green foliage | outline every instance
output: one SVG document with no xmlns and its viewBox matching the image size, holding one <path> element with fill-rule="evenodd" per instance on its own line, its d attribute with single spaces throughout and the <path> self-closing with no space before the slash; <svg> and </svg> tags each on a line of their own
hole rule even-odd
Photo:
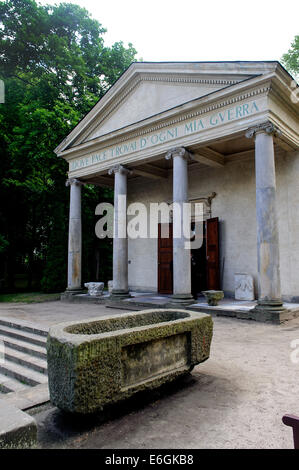
<svg viewBox="0 0 299 470">
<path fill-rule="evenodd" d="M 299 35 L 296 35 L 292 43 L 290 48 L 287 53 L 284 54 L 282 58 L 282 62 L 283 64 L 289 72 L 295 76 L 298 76 L 299 72 Z"/>
<path fill-rule="evenodd" d="M 47 294 L 40 292 L 32 292 L 28 293 L 24 293 L 4 294 L 0 294 L 0 302 L 32 303 L 38 303 L 51 301 L 55 300 L 59 300 L 60 297 L 59 294 Z"/>
<path fill-rule="evenodd" d="M 53 150 L 101 97 L 135 58 L 136 51 L 130 43 L 127 49 L 122 42 L 115 43 L 111 48 L 105 47 L 103 37 L 105 30 L 99 22 L 93 19 L 87 11 L 77 5 L 66 3 L 53 6 L 36 4 L 35 0 L 7 0 L 0 2 L 0 77 L 5 83 L 5 103 L 0 105 L 0 150 L 1 154 L 0 177 L 0 252 L 1 256 L 0 278 L 4 277 L 12 290 L 14 283 L 14 274 L 22 268 L 28 276 L 28 288 L 35 277 L 41 280 L 42 288 L 47 291 L 62 290 L 66 287 L 66 268 L 69 191 L 65 186 L 67 163 L 55 155 Z M 98 188 L 90 188 L 83 191 L 84 259 L 92 259 L 97 242 L 94 233 L 95 216 L 93 211 L 103 194 L 111 198 L 111 193 Z M 95 273 L 85 266 L 85 273 L 89 280 Z"/>
<path fill-rule="evenodd" d="M 9 243 L 5 238 L 4 236 L 0 234 L 0 253 L 4 253 L 6 251 L 9 244 Z"/>
</svg>

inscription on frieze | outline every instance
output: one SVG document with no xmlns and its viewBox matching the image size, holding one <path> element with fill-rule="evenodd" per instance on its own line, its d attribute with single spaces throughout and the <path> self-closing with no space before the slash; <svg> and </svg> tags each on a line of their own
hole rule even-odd
<svg viewBox="0 0 299 470">
<path fill-rule="evenodd" d="M 93 153 L 84 157 L 75 159 L 70 161 L 70 171 L 74 171 L 83 168 L 120 157 L 132 154 L 145 149 L 160 145 L 169 141 L 173 141 L 179 138 L 202 132 L 208 129 L 212 129 L 224 124 L 238 120 L 255 114 L 260 111 L 260 104 L 256 101 L 247 102 L 242 104 L 238 104 L 232 107 L 217 111 L 210 112 L 203 115 L 196 119 L 184 121 L 177 125 L 160 130 L 125 142 L 118 145 L 108 147 L 98 152 Z"/>
</svg>

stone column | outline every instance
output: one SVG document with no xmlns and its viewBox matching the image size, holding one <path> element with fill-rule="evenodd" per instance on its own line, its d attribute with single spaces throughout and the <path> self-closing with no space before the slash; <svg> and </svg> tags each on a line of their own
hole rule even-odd
<svg viewBox="0 0 299 470">
<path fill-rule="evenodd" d="M 256 183 L 256 206 L 257 228 L 257 244 L 259 287 L 259 291 L 258 302 L 254 310 L 258 312 L 267 313 L 283 311 L 284 309 L 281 297 L 280 273 L 279 239 L 276 206 L 276 187 L 275 164 L 273 138 L 274 134 L 279 136 L 280 132 L 270 121 L 251 128 L 246 132 L 246 137 L 250 138 L 255 137 L 255 161 Z"/>
<path fill-rule="evenodd" d="M 109 175 L 114 174 L 114 224 L 113 247 L 113 282 L 112 297 L 121 298 L 129 297 L 128 282 L 128 251 L 127 228 L 127 177 L 130 171 L 121 165 L 117 165 L 109 170 Z"/>
<path fill-rule="evenodd" d="M 173 159 L 173 201 L 174 205 L 173 216 L 173 291 L 172 302 L 180 304 L 190 304 L 193 299 L 191 292 L 191 270 L 190 249 L 185 247 L 185 242 L 189 242 L 191 238 L 185 238 L 183 227 L 183 207 L 184 203 L 188 203 L 188 158 L 190 158 L 190 154 L 184 147 L 169 150 L 165 158 L 168 159 Z M 188 220 L 189 225 L 192 220 Z"/>
<path fill-rule="evenodd" d="M 81 207 L 81 187 L 83 183 L 76 179 L 68 179 L 65 186 L 70 186 L 70 199 L 69 222 L 68 260 L 68 266 L 67 293 L 71 294 L 75 294 L 82 291 L 81 276 L 82 241 Z"/>
</svg>

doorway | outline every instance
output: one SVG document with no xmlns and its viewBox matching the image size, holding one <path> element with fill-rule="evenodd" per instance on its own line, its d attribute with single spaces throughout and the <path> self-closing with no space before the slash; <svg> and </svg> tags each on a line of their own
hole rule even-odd
<svg viewBox="0 0 299 470">
<path fill-rule="evenodd" d="M 173 294 L 173 228 L 172 224 L 163 224 L 159 223 L 158 226 L 158 292 L 164 294 Z M 162 230 L 168 229 L 168 237 L 162 236 Z"/>
<path fill-rule="evenodd" d="M 191 250 L 190 263 L 191 261 L 191 293 L 196 298 L 204 290 L 218 290 L 220 287 L 219 264 L 219 222 L 217 217 L 205 220 L 203 228 L 203 242 L 201 247 L 196 249 Z M 173 242 L 172 244 L 173 231 L 172 224 L 163 224 L 168 226 L 169 230 L 167 238 L 162 238 L 162 223 L 158 225 L 158 292 L 164 294 L 173 294 Z M 194 225 L 190 227 L 194 230 Z"/>
</svg>

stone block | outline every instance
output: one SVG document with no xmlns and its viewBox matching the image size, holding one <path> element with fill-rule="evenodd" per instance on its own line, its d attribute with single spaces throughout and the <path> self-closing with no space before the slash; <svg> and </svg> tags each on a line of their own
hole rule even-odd
<svg viewBox="0 0 299 470">
<path fill-rule="evenodd" d="M 103 282 L 89 282 L 84 284 L 84 285 L 88 290 L 88 295 L 93 296 L 100 296 L 103 294 L 104 284 Z"/>
<path fill-rule="evenodd" d="M 111 281 L 108 281 L 108 291 L 111 295 L 113 288 L 113 280 L 109 280 Z"/>
<path fill-rule="evenodd" d="M 35 447 L 37 440 L 37 426 L 34 418 L 4 400 L 0 400 L 0 449 L 26 448 Z"/>
<path fill-rule="evenodd" d="M 213 327 L 213 323 L 210 315 L 185 310 L 155 309 L 96 319 L 64 323 L 50 327 L 47 345 L 48 369 L 50 400 L 56 406 L 68 412 L 86 414 L 101 410 L 104 405 L 114 403 L 129 397 L 142 390 L 155 388 L 188 372 L 197 364 L 206 360 L 209 356 Z"/>
<path fill-rule="evenodd" d="M 236 273 L 235 276 L 235 299 L 238 300 L 251 301 L 255 299 L 254 292 L 254 285 L 253 278 L 251 275 L 244 273 Z"/>
</svg>

